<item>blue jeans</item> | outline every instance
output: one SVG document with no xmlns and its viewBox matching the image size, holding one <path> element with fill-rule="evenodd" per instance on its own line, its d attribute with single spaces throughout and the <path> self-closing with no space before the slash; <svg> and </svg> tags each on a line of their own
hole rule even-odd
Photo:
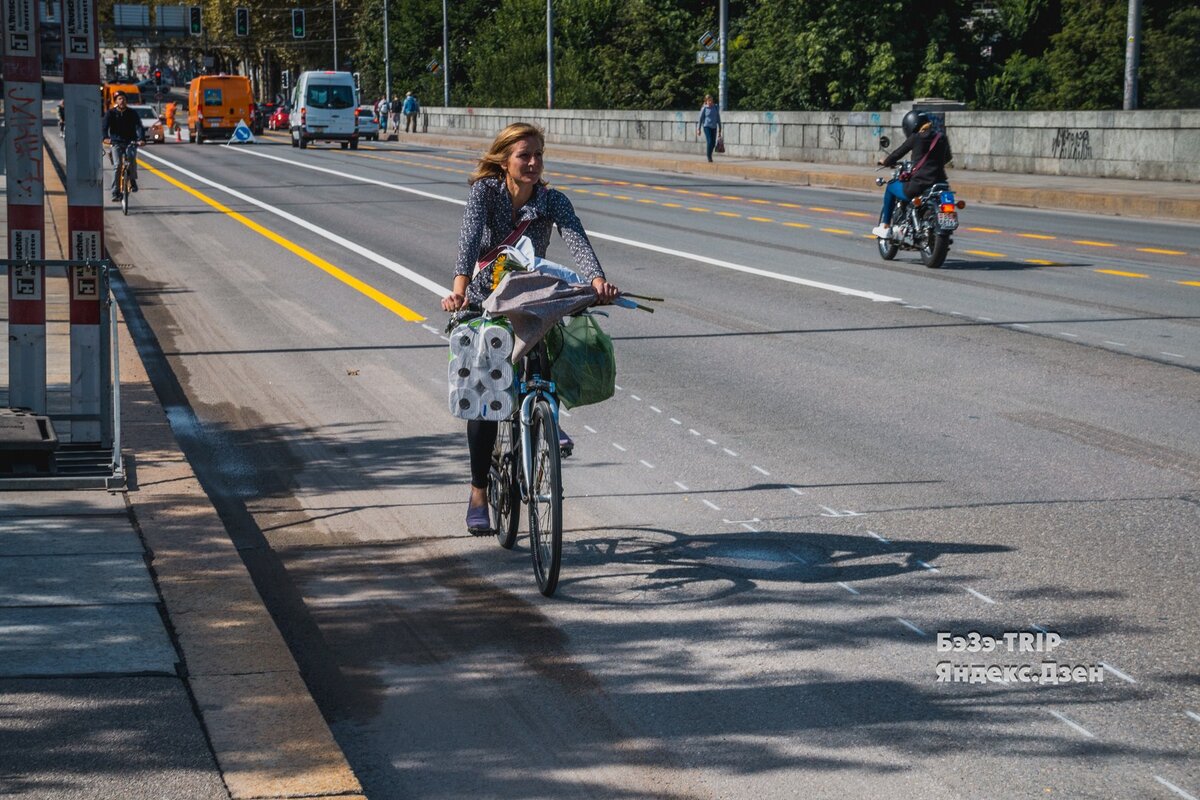
<svg viewBox="0 0 1200 800">
<path fill-rule="evenodd" d="M 128 177 L 132 181 L 136 181 L 137 177 L 136 157 L 137 149 L 137 143 L 112 140 L 113 167 L 114 166 L 111 190 L 115 196 L 119 190 L 117 182 L 118 174 L 116 167 L 123 162 L 127 162 Z"/>
<path fill-rule="evenodd" d="M 707 158 L 711 163 L 715 146 L 717 133 L 717 128 L 713 127 L 704 127 L 703 130 L 706 140 L 707 152 Z"/>
<path fill-rule="evenodd" d="M 893 212 L 894 201 L 898 200 L 902 202 L 907 202 L 909 198 L 905 192 L 904 185 L 901 181 L 892 181 L 887 184 L 883 200 L 883 206 L 881 216 L 881 224 L 886 226 L 890 225 Z"/>
</svg>

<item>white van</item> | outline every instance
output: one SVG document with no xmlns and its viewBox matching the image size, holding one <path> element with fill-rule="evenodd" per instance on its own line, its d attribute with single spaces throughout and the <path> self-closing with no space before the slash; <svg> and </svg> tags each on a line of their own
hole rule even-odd
<svg viewBox="0 0 1200 800">
<path fill-rule="evenodd" d="M 351 72 L 321 71 L 307 71 L 300 74 L 293 91 L 289 122 L 292 147 L 306 148 L 308 143 L 314 141 L 337 141 L 343 148 L 357 149 L 359 136 L 356 113 L 358 98 Z"/>
</svg>

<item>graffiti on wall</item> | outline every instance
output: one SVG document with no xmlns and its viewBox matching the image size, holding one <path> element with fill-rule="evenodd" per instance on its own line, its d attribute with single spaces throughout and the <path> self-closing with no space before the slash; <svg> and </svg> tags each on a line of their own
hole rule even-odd
<svg viewBox="0 0 1200 800">
<path fill-rule="evenodd" d="M 1052 157 L 1057 159 L 1074 160 L 1091 160 L 1093 156 L 1090 140 L 1090 131 L 1085 129 L 1080 130 L 1065 128 L 1058 128 L 1052 143 Z"/>
<path fill-rule="evenodd" d="M 827 121 L 827 132 L 835 147 L 841 149 L 845 136 L 845 132 L 844 127 L 838 114 L 830 114 Z"/>
</svg>

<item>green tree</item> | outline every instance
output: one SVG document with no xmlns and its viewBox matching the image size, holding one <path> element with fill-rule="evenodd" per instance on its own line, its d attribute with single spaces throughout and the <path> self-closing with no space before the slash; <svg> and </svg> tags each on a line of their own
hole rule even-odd
<svg viewBox="0 0 1200 800">
<path fill-rule="evenodd" d="M 1097 109 L 1120 108 L 1122 104 L 1127 12 L 1127 4 L 1106 0 L 1064 0 L 1062 8 L 1062 29 L 1051 38 L 1051 45 L 1044 58 L 1049 88 L 1031 97 L 1032 103 L 1039 107 L 1054 109 Z"/>
<path fill-rule="evenodd" d="M 1200 7 L 1182 7 L 1172 10 L 1161 27 L 1148 31 L 1144 38 L 1142 81 L 1143 108 L 1200 108 Z"/>
</svg>

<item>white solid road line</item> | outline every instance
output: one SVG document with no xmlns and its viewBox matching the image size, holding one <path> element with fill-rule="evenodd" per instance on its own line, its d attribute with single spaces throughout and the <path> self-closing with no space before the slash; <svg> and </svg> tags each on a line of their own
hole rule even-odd
<svg viewBox="0 0 1200 800">
<path fill-rule="evenodd" d="M 807 287 L 870 300 L 876 302 L 901 303 L 902 299 L 872 292 L 796 277 L 674 249 L 591 230 L 587 230 L 589 237 L 610 241 L 639 249 L 655 252 L 726 269 Z M 270 160 L 351 180 L 464 206 L 465 201 L 345 172 L 237 147 L 225 146 L 232 152 Z"/>
<path fill-rule="evenodd" d="M 430 291 L 440 297 L 446 295 L 446 287 L 429 279 L 406 267 L 308 221 L 212 180 L 199 175 L 159 156 L 147 152 L 143 149 L 138 155 L 158 162 L 181 174 L 293 223 L 351 251 Z"/>
</svg>

